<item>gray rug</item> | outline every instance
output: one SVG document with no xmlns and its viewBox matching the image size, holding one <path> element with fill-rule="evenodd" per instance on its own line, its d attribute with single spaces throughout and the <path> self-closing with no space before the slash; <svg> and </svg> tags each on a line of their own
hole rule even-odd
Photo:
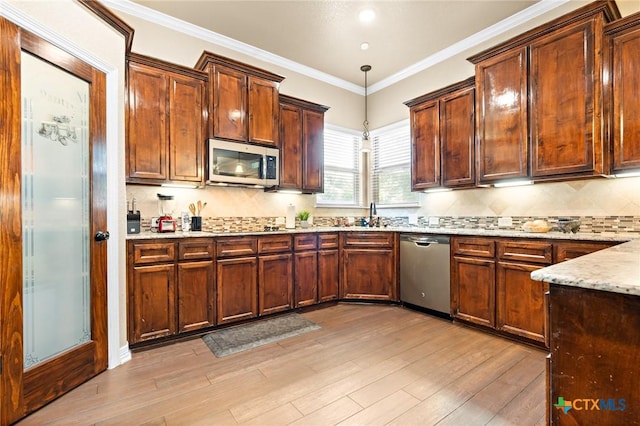
<svg viewBox="0 0 640 426">
<path fill-rule="evenodd" d="M 308 332 L 320 328 L 320 326 L 298 314 L 292 313 L 270 319 L 260 320 L 247 324 L 223 329 L 215 331 L 203 336 L 204 341 L 210 349 L 217 357 L 221 357 L 250 349 L 287 338 Z"/>
</svg>

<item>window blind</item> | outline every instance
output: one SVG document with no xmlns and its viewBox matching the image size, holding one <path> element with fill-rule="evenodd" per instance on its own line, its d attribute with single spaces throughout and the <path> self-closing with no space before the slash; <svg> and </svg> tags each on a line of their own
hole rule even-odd
<svg viewBox="0 0 640 426">
<path fill-rule="evenodd" d="M 324 131 L 324 193 L 316 195 L 316 205 L 355 207 L 359 205 L 360 193 L 359 134 L 354 131 L 327 124 Z"/>
<path fill-rule="evenodd" d="M 419 205 L 418 193 L 411 192 L 411 151 L 410 128 L 409 120 L 405 120 L 376 130 L 373 135 L 372 152 L 373 157 L 372 184 L 372 191 L 373 201 L 380 206 Z"/>
</svg>

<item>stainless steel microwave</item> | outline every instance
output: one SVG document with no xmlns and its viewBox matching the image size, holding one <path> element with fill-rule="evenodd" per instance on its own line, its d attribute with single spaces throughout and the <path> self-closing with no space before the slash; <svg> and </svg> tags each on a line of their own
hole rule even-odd
<svg viewBox="0 0 640 426">
<path fill-rule="evenodd" d="M 226 184 L 242 185 L 260 187 L 269 187 L 279 185 L 279 149 L 213 139 L 208 139 L 208 164 L 209 168 L 207 184 L 215 185 Z"/>
</svg>

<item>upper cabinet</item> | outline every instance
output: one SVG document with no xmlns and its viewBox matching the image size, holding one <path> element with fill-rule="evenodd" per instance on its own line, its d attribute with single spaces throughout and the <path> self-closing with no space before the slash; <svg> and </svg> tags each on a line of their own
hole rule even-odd
<svg viewBox="0 0 640 426">
<path fill-rule="evenodd" d="M 527 65 L 527 48 L 517 48 L 496 55 L 476 64 L 476 117 L 478 142 L 477 151 L 477 171 L 479 184 L 486 184 L 494 181 L 528 176 L 528 146 L 527 101 L 528 80 Z"/>
<path fill-rule="evenodd" d="M 613 1 L 595 2 L 470 58 L 476 64 L 478 148 L 478 183 L 489 183 L 507 178 L 530 177 L 536 180 L 562 179 L 608 173 L 607 154 L 608 143 L 602 124 L 604 106 L 602 46 L 604 24 L 620 17 L 617 7 Z"/>
<path fill-rule="evenodd" d="M 404 104 L 410 107 L 410 114 L 412 149 L 412 191 L 438 187 L 466 187 L 475 185 L 475 100 L 474 79 L 470 78 L 464 81 L 406 102 Z"/>
<path fill-rule="evenodd" d="M 609 127 L 608 132 L 612 145 L 612 174 L 640 170 L 640 95 L 640 75 L 638 71 L 640 67 L 640 12 L 625 18 L 607 25 L 605 29 L 606 36 L 605 51 L 605 56 L 609 70 L 609 81 L 605 88 L 607 103 L 610 107 L 607 115 Z"/>
<path fill-rule="evenodd" d="M 279 142 L 279 85 L 283 77 L 249 65 L 204 51 L 194 68 L 207 72 L 209 77 L 209 137 L 278 147 Z"/>
<path fill-rule="evenodd" d="M 136 54 L 130 54 L 128 61 L 128 80 L 127 131 L 126 178 L 128 183 L 158 184 L 170 183 L 202 185 L 204 181 L 204 156 L 206 113 L 205 88 L 206 74 L 201 72 Z"/>
<path fill-rule="evenodd" d="M 286 189 L 299 190 L 305 193 L 314 193 L 323 192 L 324 163 L 323 159 L 324 143 L 324 113 L 329 109 L 327 107 L 285 95 L 280 95 L 280 161 L 281 167 L 279 189 Z"/>
</svg>

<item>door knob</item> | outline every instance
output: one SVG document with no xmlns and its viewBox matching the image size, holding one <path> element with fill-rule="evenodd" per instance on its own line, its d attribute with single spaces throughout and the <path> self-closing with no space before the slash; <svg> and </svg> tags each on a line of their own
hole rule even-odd
<svg viewBox="0 0 640 426">
<path fill-rule="evenodd" d="M 96 241 L 104 241 L 109 239 L 110 235 L 108 231 L 102 232 L 104 231 L 99 231 L 95 234 L 94 239 Z"/>
</svg>

